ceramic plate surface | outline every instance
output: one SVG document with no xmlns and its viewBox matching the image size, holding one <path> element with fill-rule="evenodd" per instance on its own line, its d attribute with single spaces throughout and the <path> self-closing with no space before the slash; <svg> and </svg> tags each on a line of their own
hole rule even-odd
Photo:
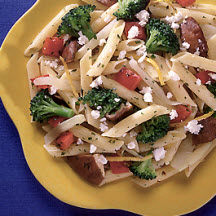
<svg viewBox="0 0 216 216">
<path fill-rule="evenodd" d="M 195 210 L 204 204 L 214 196 L 216 191 L 216 151 L 213 151 L 207 158 L 193 173 L 189 179 L 182 173 L 152 187 L 145 189 L 137 186 L 132 182 L 128 180 L 106 185 L 101 188 L 94 187 L 88 184 L 75 174 L 63 159 L 54 159 L 43 149 L 44 139 L 43 141 L 44 133 L 41 128 L 37 127 L 31 123 L 29 113 L 29 103 L 30 99 L 29 95 L 26 65 L 28 58 L 25 58 L 23 54 L 25 49 L 46 24 L 65 6 L 72 3 L 79 3 L 79 1 L 67 0 L 39 0 L 14 26 L 6 38 L 2 46 L 0 53 L 0 93 L 4 104 L 19 132 L 26 160 L 32 172 L 40 183 L 52 194 L 63 202 L 80 207 L 96 209 L 122 209 L 143 215 L 162 216 L 177 215 L 186 213 Z M 209 4 L 216 1 L 202 1 Z"/>
</svg>

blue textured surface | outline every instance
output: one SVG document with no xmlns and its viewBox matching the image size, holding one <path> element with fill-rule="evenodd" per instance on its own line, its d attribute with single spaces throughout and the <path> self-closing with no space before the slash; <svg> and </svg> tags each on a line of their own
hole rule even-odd
<svg viewBox="0 0 216 216">
<path fill-rule="evenodd" d="M 77 208 L 66 204 L 60 201 L 54 197 L 43 188 L 34 177 L 29 169 L 24 157 L 18 133 L 13 123 L 5 110 L 1 100 L 0 103 L 0 144 L 1 142 L 0 155 L 0 215 L 5 216 L 14 216 L 12 215 L 21 216 L 25 215 L 38 216 L 54 216 L 58 215 L 65 216 L 86 216 L 90 215 L 99 216 L 131 216 L 135 214 L 122 211 L 112 210 L 106 210 L 100 211 Z M 35 0 L 0 0 L 0 27 L 1 31 L 0 36 L 0 46 L 7 33 L 15 22 L 19 19 L 20 16 L 32 6 Z M 186 216 L 216 216 L 216 197 L 200 209 Z"/>
</svg>

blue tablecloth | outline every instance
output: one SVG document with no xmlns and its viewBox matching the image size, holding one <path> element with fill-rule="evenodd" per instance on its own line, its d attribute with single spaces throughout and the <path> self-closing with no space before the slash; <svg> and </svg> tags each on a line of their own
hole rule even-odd
<svg viewBox="0 0 216 216">
<path fill-rule="evenodd" d="M 83 209 L 68 205 L 58 200 L 45 190 L 36 180 L 29 169 L 24 157 L 18 133 L 13 123 L 5 110 L 1 100 L 0 102 L 0 145 L 1 143 L 0 153 L 0 215 L 5 216 L 14 216 L 12 215 L 21 216 L 25 215 L 38 216 L 47 216 L 51 215 L 54 216 L 58 215 L 65 216 L 85 216 L 89 215 L 100 216 L 131 216 L 135 214 L 122 211 L 112 210 L 106 210 L 100 211 Z M 35 0 L 0 0 L 0 45 L 1 45 L 7 33 L 15 22 L 19 19 L 20 16 L 32 6 Z M 200 209 L 186 216 L 216 216 L 216 197 L 208 203 Z"/>
</svg>

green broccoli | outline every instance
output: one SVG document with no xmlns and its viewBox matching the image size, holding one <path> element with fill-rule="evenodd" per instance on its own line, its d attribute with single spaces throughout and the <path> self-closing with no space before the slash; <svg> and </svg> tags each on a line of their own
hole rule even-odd
<svg viewBox="0 0 216 216">
<path fill-rule="evenodd" d="M 137 138 L 136 138 L 138 142 L 147 143 L 152 143 L 165 136 L 167 133 L 168 132 L 170 119 L 168 115 L 160 115 L 162 116 L 155 117 L 143 123 L 142 124 L 142 132 L 138 134 Z"/>
<path fill-rule="evenodd" d="M 119 6 L 119 7 L 118 11 L 114 13 L 118 20 L 121 19 L 125 20 L 125 21 L 133 19 L 135 14 L 136 14 L 142 10 L 144 10 L 148 4 L 149 2 L 149 0 L 118 0 Z"/>
<path fill-rule="evenodd" d="M 208 90 L 213 94 L 216 99 L 216 83 L 212 83 L 209 85 L 207 85 Z M 204 111 L 204 113 L 208 113 L 213 110 L 211 109 L 213 108 L 211 108 L 207 106 Z M 216 110 L 212 116 L 213 117 L 215 117 L 216 119 Z"/>
<path fill-rule="evenodd" d="M 166 24 L 158 19 L 154 19 L 152 18 L 146 26 L 147 34 L 147 39 L 148 37 L 146 44 L 147 52 L 150 53 L 154 53 L 158 51 L 163 51 L 167 53 L 171 53 L 173 55 L 177 54 L 180 49 L 180 45 L 177 37 L 172 28 L 167 24 Z"/>
<path fill-rule="evenodd" d="M 112 114 L 119 110 L 122 103 L 126 103 L 126 101 L 118 96 L 116 93 L 113 93 L 113 89 L 105 89 L 100 87 L 98 88 L 94 88 L 87 93 L 84 97 L 79 98 L 79 101 L 83 100 L 83 104 L 84 104 L 88 103 L 90 107 L 92 107 L 99 110 L 100 112 L 100 116 L 102 119 L 105 115 L 106 114 Z"/>
<path fill-rule="evenodd" d="M 53 100 L 49 94 L 48 89 L 42 89 L 41 91 L 37 93 L 35 97 L 31 100 L 30 106 L 31 116 L 33 116 L 33 121 L 36 121 L 40 123 L 47 122 L 51 116 L 60 116 L 70 118 L 74 116 L 74 112 L 72 109 L 59 105 L 53 101 Z"/>
<path fill-rule="evenodd" d="M 141 179 L 151 180 L 156 178 L 157 176 L 156 171 L 155 173 L 155 169 L 151 161 L 151 159 L 148 159 L 148 160 L 141 162 L 132 162 L 130 166 L 129 167 L 130 171 L 132 172 L 134 176 L 138 176 Z"/>
<path fill-rule="evenodd" d="M 68 34 L 74 37 L 77 37 L 78 39 L 79 35 L 78 32 L 80 31 L 90 40 L 93 38 L 97 39 L 96 35 L 91 28 L 90 24 L 91 16 L 90 17 L 90 12 L 93 12 L 96 7 L 95 5 L 91 6 L 90 4 L 87 5 L 79 6 L 70 10 L 62 19 L 62 23 L 61 24 L 58 28 L 58 36 L 60 36 L 64 34 Z"/>
</svg>

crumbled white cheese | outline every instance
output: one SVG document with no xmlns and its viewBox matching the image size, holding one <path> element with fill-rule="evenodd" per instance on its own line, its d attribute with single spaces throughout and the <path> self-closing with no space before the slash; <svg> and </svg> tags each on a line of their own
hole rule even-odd
<svg viewBox="0 0 216 216">
<path fill-rule="evenodd" d="M 167 98 L 169 99 L 173 97 L 173 94 L 170 92 L 167 93 Z"/>
<path fill-rule="evenodd" d="M 118 102 L 122 99 L 118 98 L 114 98 L 115 103 L 116 102 Z"/>
<path fill-rule="evenodd" d="M 201 86 L 201 80 L 198 78 L 196 81 L 196 85 Z"/>
<path fill-rule="evenodd" d="M 202 43 L 202 40 L 200 39 L 197 40 L 199 41 L 197 42 Z"/>
<path fill-rule="evenodd" d="M 145 59 L 147 55 L 146 46 L 144 45 L 138 49 L 136 53 L 139 57 L 140 56 L 142 57 L 137 61 L 140 63 L 142 63 Z"/>
<path fill-rule="evenodd" d="M 64 71 L 64 69 L 65 69 L 63 65 L 60 65 L 58 68 L 58 70 Z"/>
<path fill-rule="evenodd" d="M 187 65 L 185 65 L 185 69 L 189 69 L 189 66 Z"/>
<path fill-rule="evenodd" d="M 184 125 L 185 130 L 191 132 L 189 133 L 194 134 L 198 135 L 200 131 L 203 127 L 203 125 L 197 123 L 199 122 L 197 120 L 193 120 L 189 122 L 188 123 L 185 127 Z"/>
<path fill-rule="evenodd" d="M 118 58 L 118 60 L 120 60 L 124 59 L 127 52 L 125 51 L 127 50 L 123 50 L 121 51 L 120 52 Z"/>
<path fill-rule="evenodd" d="M 143 98 L 145 102 L 153 102 L 153 97 L 151 93 L 145 93 Z"/>
<path fill-rule="evenodd" d="M 208 81 L 204 84 L 208 85 L 211 85 L 211 81 Z"/>
<path fill-rule="evenodd" d="M 186 42 L 183 42 L 182 45 L 182 49 L 185 49 L 183 50 L 188 49 L 190 48 L 190 44 Z"/>
<path fill-rule="evenodd" d="M 101 119 L 100 118 L 100 122 L 106 122 L 107 119 L 105 117 Z"/>
<path fill-rule="evenodd" d="M 127 144 L 127 148 L 130 149 L 134 149 L 136 146 L 135 142 L 131 142 Z"/>
<path fill-rule="evenodd" d="M 85 143 L 81 140 L 83 139 L 78 138 L 77 143 L 79 145 L 81 145 Z"/>
<path fill-rule="evenodd" d="M 55 69 L 58 67 L 58 62 L 54 61 L 45 60 L 44 62 L 46 67 L 47 66 L 48 66 Z"/>
<path fill-rule="evenodd" d="M 170 115 L 170 120 L 172 120 L 178 117 L 178 114 L 176 110 L 172 109 L 169 115 Z"/>
<path fill-rule="evenodd" d="M 106 39 L 100 39 L 99 44 L 99 46 L 104 46 L 102 45 L 106 44 Z"/>
<path fill-rule="evenodd" d="M 102 78 L 101 80 L 101 76 L 98 77 L 98 78 L 93 81 L 90 85 L 91 88 L 99 88 L 97 87 L 103 84 Z"/>
<path fill-rule="evenodd" d="M 91 117 L 92 115 L 93 119 L 98 119 L 100 116 L 100 111 L 96 110 L 92 110 L 91 113 Z"/>
<path fill-rule="evenodd" d="M 50 86 L 49 90 L 49 94 L 52 95 L 56 94 L 57 90 L 57 88 L 53 86 Z"/>
<path fill-rule="evenodd" d="M 79 31 L 78 34 L 79 35 L 78 42 L 80 45 L 84 45 L 89 41 L 87 37 L 84 35 L 83 35 L 82 31 Z"/>
<path fill-rule="evenodd" d="M 92 144 L 90 146 L 90 153 L 94 153 L 97 149 L 97 147 Z"/>
<path fill-rule="evenodd" d="M 102 163 L 103 165 L 107 164 L 108 160 L 103 156 L 105 155 L 101 155 L 98 157 L 98 161 Z"/>
<path fill-rule="evenodd" d="M 132 39 L 139 35 L 139 28 L 136 26 L 132 26 L 128 32 L 128 39 Z"/>
<path fill-rule="evenodd" d="M 180 27 L 178 23 L 176 22 L 179 22 L 182 18 L 183 20 L 183 15 L 179 10 L 179 12 L 175 14 L 176 15 L 170 17 L 168 16 L 165 17 L 164 21 L 169 24 L 172 28 L 177 29 Z"/>
<path fill-rule="evenodd" d="M 164 147 L 159 147 L 161 148 L 158 148 L 153 151 L 153 155 L 156 161 L 160 161 L 160 160 L 165 158 L 166 150 L 165 151 Z"/>
<path fill-rule="evenodd" d="M 194 55 L 198 55 L 199 57 L 200 53 L 199 48 L 198 46 L 194 54 Z"/>
<path fill-rule="evenodd" d="M 61 38 L 64 40 L 64 44 L 69 40 L 71 36 L 68 34 L 65 35 Z"/>
<path fill-rule="evenodd" d="M 171 70 L 168 72 L 168 73 L 171 80 L 178 81 L 180 80 L 180 78 L 178 74 Z"/>
<path fill-rule="evenodd" d="M 207 74 L 214 80 L 216 80 L 216 74 L 212 73 Z"/>
<path fill-rule="evenodd" d="M 101 131 L 104 132 L 108 130 L 109 128 L 103 123 L 101 123 L 99 128 L 100 128 Z"/>
<path fill-rule="evenodd" d="M 99 110 L 103 108 L 101 106 L 97 106 L 97 110 Z"/>
<path fill-rule="evenodd" d="M 104 22 L 109 23 L 111 21 L 111 17 L 112 16 L 108 15 L 104 18 Z"/>
<path fill-rule="evenodd" d="M 124 137 L 128 134 L 126 133 L 125 133 L 121 136 Z"/>
<path fill-rule="evenodd" d="M 130 133 L 130 137 L 136 137 L 137 135 L 137 134 L 133 129 Z"/>
<path fill-rule="evenodd" d="M 143 89 L 139 92 L 142 94 L 148 93 L 152 94 L 152 90 L 151 87 L 143 87 Z"/>
<path fill-rule="evenodd" d="M 149 11 L 143 10 L 141 11 L 134 16 L 140 21 L 139 24 L 139 25 L 143 27 L 147 24 L 150 17 L 150 14 L 147 12 Z"/>
</svg>

